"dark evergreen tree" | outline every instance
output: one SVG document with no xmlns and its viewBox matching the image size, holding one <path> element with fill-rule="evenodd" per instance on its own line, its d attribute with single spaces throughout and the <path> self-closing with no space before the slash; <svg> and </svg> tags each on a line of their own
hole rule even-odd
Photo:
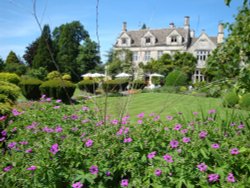
<svg viewBox="0 0 250 188">
<path fill-rule="evenodd" d="M 11 50 L 7 57 L 5 63 L 8 64 L 12 63 L 15 64 L 19 64 L 20 62 L 16 54 L 12 51 Z"/>
<path fill-rule="evenodd" d="M 6 59 L 3 71 L 8 72 L 15 73 L 19 75 L 21 75 L 25 74 L 25 73 L 27 69 L 27 68 L 17 56 L 12 50 L 7 57 L 7 59 Z"/>
<path fill-rule="evenodd" d="M 147 29 L 147 27 L 145 23 L 144 22 L 141 28 L 142 29 Z"/>
<path fill-rule="evenodd" d="M 4 62 L 2 58 L 0 56 L 0 71 L 1 73 L 4 69 Z"/>
<path fill-rule="evenodd" d="M 23 57 L 28 65 L 31 67 L 32 67 L 32 63 L 36 54 L 38 47 L 39 42 L 39 38 L 37 39 L 30 44 L 30 45 L 26 47 L 25 54 L 24 53 Z"/>
<path fill-rule="evenodd" d="M 49 25 L 45 25 L 42 32 L 41 36 L 38 42 L 38 46 L 32 64 L 32 68 L 46 67 L 46 68 L 49 72 L 55 70 L 56 70 L 56 68 L 51 56 L 52 55 L 53 57 L 53 51 L 54 53 L 51 36 L 50 29 Z"/>
</svg>

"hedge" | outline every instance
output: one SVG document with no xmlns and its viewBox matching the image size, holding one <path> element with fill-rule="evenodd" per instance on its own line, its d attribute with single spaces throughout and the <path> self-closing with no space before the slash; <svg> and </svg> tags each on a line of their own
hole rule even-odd
<svg viewBox="0 0 250 188">
<path fill-rule="evenodd" d="M 43 95 L 44 93 L 47 97 L 51 97 L 55 99 L 60 99 L 64 102 L 69 102 L 71 97 L 73 96 L 76 86 L 72 82 L 64 80 L 56 79 L 52 80 L 50 80 L 43 83 L 39 87 L 42 93 Z"/>
<path fill-rule="evenodd" d="M 4 72 L 0 73 L 0 81 L 10 82 L 11 83 L 18 85 L 20 81 L 20 78 L 17 74 L 13 73 Z"/>
<path fill-rule="evenodd" d="M 0 94 L 7 96 L 7 98 L 13 102 L 15 102 L 19 96 L 21 92 L 20 93 L 20 88 L 14 84 L 8 82 L 2 81 L 0 81 Z"/>
<path fill-rule="evenodd" d="M 168 86 L 183 86 L 187 84 L 187 80 L 188 78 L 186 74 L 178 70 L 173 70 L 175 71 L 170 72 L 166 78 L 165 84 Z"/>
<path fill-rule="evenodd" d="M 115 92 L 124 91 L 127 87 L 129 82 L 127 81 L 129 80 L 118 79 L 116 80 L 111 80 L 107 81 L 102 84 L 103 90 L 106 92 Z"/>
<path fill-rule="evenodd" d="M 245 110 L 250 110 L 250 93 L 246 93 L 248 94 L 243 95 L 240 101 L 240 107 Z"/>
<path fill-rule="evenodd" d="M 98 83 L 96 81 L 92 80 L 83 80 L 79 82 L 78 85 L 79 89 L 81 90 L 85 90 L 87 92 L 91 93 L 95 93 L 95 91 L 98 87 Z"/>
<path fill-rule="evenodd" d="M 31 100 L 38 100 L 41 96 L 41 92 L 39 88 L 39 87 L 42 83 L 42 81 L 38 79 L 34 78 L 27 78 L 29 79 L 25 79 L 20 82 L 20 85 L 19 83 L 22 93 L 26 99 Z"/>
<path fill-rule="evenodd" d="M 237 104 L 239 103 L 239 99 L 238 95 L 234 92 L 230 92 L 226 94 L 225 94 L 223 98 L 223 106 L 228 107 L 233 107 Z"/>
</svg>

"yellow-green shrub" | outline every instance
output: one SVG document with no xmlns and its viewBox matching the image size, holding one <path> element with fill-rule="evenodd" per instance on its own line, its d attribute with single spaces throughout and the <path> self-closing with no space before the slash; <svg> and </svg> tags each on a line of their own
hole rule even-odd
<svg viewBox="0 0 250 188">
<path fill-rule="evenodd" d="M 4 72 L 0 73 L 0 81 L 10 82 L 11 83 L 18 85 L 20 81 L 20 78 L 17 74 L 13 73 Z"/>
</svg>

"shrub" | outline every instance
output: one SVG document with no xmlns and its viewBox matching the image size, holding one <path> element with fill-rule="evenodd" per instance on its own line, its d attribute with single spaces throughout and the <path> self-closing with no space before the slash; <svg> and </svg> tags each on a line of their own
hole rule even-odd
<svg viewBox="0 0 250 188">
<path fill-rule="evenodd" d="M 18 85 L 20 81 L 20 78 L 17 74 L 13 73 L 4 72 L 0 73 L 0 81 L 4 81 L 12 83 Z"/>
<path fill-rule="evenodd" d="M 48 80 L 59 79 L 61 75 L 60 74 L 58 71 L 53 71 L 49 73 L 48 72 L 47 78 Z"/>
<path fill-rule="evenodd" d="M 48 75 L 48 70 L 47 72 L 46 68 L 42 67 L 37 68 L 39 69 L 30 69 L 27 74 L 29 77 L 37 78 L 37 79 L 41 80 L 45 80 L 47 73 Z"/>
<path fill-rule="evenodd" d="M 179 91 L 182 92 L 186 92 L 187 91 L 187 87 L 183 86 L 181 86 L 180 88 L 179 86 Z"/>
<path fill-rule="evenodd" d="M 56 99 L 60 99 L 65 102 L 69 102 L 71 97 L 73 96 L 76 86 L 72 82 L 58 79 L 53 79 L 55 80 L 50 80 L 43 83 L 39 87 L 42 93 L 43 95 L 44 93 L 47 97 L 51 97 Z"/>
<path fill-rule="evenodd" d="M 105 81 L 102 86 L 104 91 L 107 92 L 113 92 L 124 91 L 128 85 L 128 80 L 122 79 L 116 79 L 118 80 L 113 80 Z"/>
<path fill-rule="evenodd" d="M 145 81 L 141 80 L 136 80 L 130 83 L 130 88 L 133 89 L 143 89 L 146 85 Z"/>
<path fill-rule="evenodd" d="M 2 94 L 0 94 L 0 103 L 11 103 L 11 100 L 9 99 L 8 98 L 6 95 Z"/>
<path fill-rule="evenodd" d="M 95 93 L 95 91 L 98 87 L 98 83 L 93 80 L 83 80 L 79 82 L 78 85 L 79 89 L 81 90 L 85 90 L 87 92 L 91 93 Z"/>
<path fill-rule="evenodd" d="M 234 92 L 230 92 L 226 94 L 225 94 L 223 98 L 223 106 L 228 107 L 234 107 L 237 103 L 238 105 L 239 99 L 238 95 Z"/>
<path fill-rule="evenodd" d="M 9 115 L 11 112 L 12 108 L 10 104 L 8 103 L 4 103 L 0 102 L 0 116 Z"/>
<path fill-rule="evenodd" d="M 71 75 L 67 74 L 64 74 L 62 78 L 63 80 L 67 80 L 70 81 L 71 79 Z"/>
<path fill-rule="evenodd" d="M 34 78 L 27 78 L 29 79 L 25 79 L 20 82 L 20 86 L 22 93 L 26 99 L 31 100 L 38 100 L 41 96 L 41 92 L 39 88 L 39 87 L 42 83 L 42 81 L 38 79 Z"/>
<path fill-rule="evenodd" d="M 246 93 L 248 94 L 243 95 L 240 101 L 240 106 L 241 108 L 246 110 L 250 110 L 250 93 Z"/>
<path fill-rule="evenodd" d="M 175 70 L 171 72 L 170 72 L 166 78 L 165 84 L 168 86 L 183 86 L 187 84 L 187 80 L 188 78 L 186 74 L 180 71 L 176 70 Z"/>
<path fill-rule="evenodd" d="M 15 102 L 19 96 L 20 94 L 20 88 L 14 84 L 2 81 L 0 81 L 0 94 L 2 94 L 6 96 L 7 96 L 7 98 L 13 102 Z"/>
</svg>

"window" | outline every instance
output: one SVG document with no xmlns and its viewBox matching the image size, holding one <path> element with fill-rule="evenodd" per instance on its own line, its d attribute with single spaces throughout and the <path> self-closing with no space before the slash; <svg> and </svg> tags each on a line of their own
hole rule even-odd
<svg viewBox="0 0 250 188">
<path fill-rule="evenodd" d="M 209 51 L 207 50 L 198 50 L 197 53 L 197 60 L 200 61 L 205 61 L 207 58 L 209 54 Z"/>
<path fill-rule="evenodd" d="M 120 53 L 120 59 L 121 61 L 125 61 L 126 57 L 126 53 L 124 51 Z"/>
<path fill-rule="evenodd" d="M 121 40 L 122 44 L 127 44 L 127 38 L 122 38 Z"/>
<path fill-rule="evenodd" d="M 146 37 L 145 42 L 147 43 L 145 44 L 150 44 L 151 42 L 151 41 L 150 37 Z"/>
<path fill-rule="evenodd" d="M 138 52 L 133 52 L 133 60 L 134 62 L 138 60 Z"/>
<path fill-rule="evenodd" d="M 158 51 L 157 58 L 160 59 L 163 54 L 163 51 L 159 50 L 161 51 Z"/>
<path fill-rule="evenodd" d="M 171 43 L 177 42 L 177 36 L 171 36 Z"/>
<path fill-rule="evenodd" d="M 150 59 L 150 51 L 145 51 L 144 57 L 144 61 L 149 61 Z"/>
</svg>

